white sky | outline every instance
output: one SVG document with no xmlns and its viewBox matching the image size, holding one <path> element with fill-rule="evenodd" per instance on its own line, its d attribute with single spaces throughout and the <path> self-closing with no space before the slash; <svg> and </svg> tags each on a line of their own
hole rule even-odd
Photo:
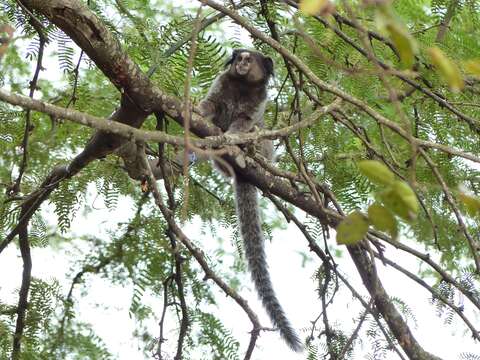
<svg viewBox="0 0 480 360">
<path fill-rule="evenodd" d="M 305 330 L 322 309 L 315 293 L 315 285 L 312 275 L 320 263 L 317 259 L 311 260 L 302 268 L 302 257 L 298 252 L 307 252 L 308 246 L 301 234 L 292 224 L 286 230 L 274 231 L 274 241 L 267 244 L 268 261 L 274 285 L 279 299 L 295 328 L 300 329 L 301 336 L 305 338 Z M 131 336 L 136 324 L 128 315 L 133 288 L 113 286 L 106 281 L 87 275 L 85 284 L 77 287 L 75 292 L 78 315 L 84 321 L 91 323 L 96 332 L 106 343 L 117 359 L 125 360 L 144 359 L 135 340 Z M 432 352 L 446 360 L 459 359 L 459 352 L 479 352 L 468 334 L 463 335 L 464 327 L 455 316 L 453 326 L 446 326 L 435 315 L 427 293 L 404 277 L 377 262 L 381 279 L 390 296 L 397 296 L 406 302 L 414 312 L 418 327 L 413 322 L 409 323 L 415 335 L 425 349 Z M 72 224 L 72 234 L 83 235 L 105 236 L 107 230 L 115 228 L 119 221 L 127 221 L 133 213 L 130 200 L 120 200 L 117 211 L 109 212 L 102 204 L 101 199 L 92 194 L 88 198 L 87 204 L 95 203 L 95 208 L 101 208 L 85 216 L 76 216 Z M 46 249 L 33 249 L 33 276 L 46 279 L 59 278 L 66 294 L 72 278 L 77 271 L 69 272 L 69 260 L 78 256 L 77 251 L 62 250 L 57 252 Z M 216 314 L 241 342 L 241 355 L 246 349 L 251 327 L 247 317 L 234 301 L 216 289 L 219 307 L 210 309 Z M 0 270 L 0 298 L 16 304 L 17 298 L 13 291 L 20 286 L 21 274 L 21 260 L 17 247 L 11 246 L 1 255 Z M 254 360 L 273 359 L 296 360 L 307 358 L 305 354 L 296 354 L 290 351 L 275 332 L 263 332 L 258 340 Z M 330 309 L 330 321 L 344 324 L 343 330 L 354 328 L 353 319 L 357 317 L 360 308 L 354 305 L 348 292 L 342 291 Z M 245 275 L 240 293 L 260 317 L 263 326 L 271 326 L 261 304 L 257 299 L 248 275 Z M 218 240 L 207 234 L 203 235 L 199 229 L 199 222 L 195 221 L 184 228 L 188 235 L 202 245 L 204 251 L 211 254 L 218 246 Z M 360 290 L 366 295 L 350 257 L 346 254 L 342 259 L 337 259 L 341 269 Z M 400 252 L 388 247 L 385 255 L 413 271 L 419 268 L 416 261 L 410 261 Z M 163 302 L 146 296 L 142 300 L 153 306 L 159 317 Z M 158 334 L 158 318 L 151 320 L 149 327 L 153 334 Z M 227 254 L 235 252 L 230 241 L 226 240 L 223 245 Z M 478 323 L 478 316 L 472 316 L 472 308 L 467 301 L 465 312 Z M 227 255 L 224 263 L 227 270 L 233 261 L 233 256 Z M 371 350 L 367 345 L 356 359 L 362 359 Z M 226 239 L 230 238 L 226 231 L 218 234 Z M 331 239 L 329 246 L 334 250 L 338 247 Z M 172 333 L 169 344 L 175 345 L 176 340 Z M 177 325 L 167 320 L 167 329 Z M 393 353 L 388 359 L 398 359 Z M 81 296 L 83 289 L 87 289 L 86 294 Z M 199 357 L 190 360 L 203 359 Z"/>
</svg>

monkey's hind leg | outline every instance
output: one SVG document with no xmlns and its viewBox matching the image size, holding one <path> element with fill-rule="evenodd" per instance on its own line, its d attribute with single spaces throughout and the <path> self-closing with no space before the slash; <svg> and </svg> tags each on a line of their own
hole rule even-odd
<svg viewBox="0 0 480 360">
<path fill-rule="evenodd" d="M 254 126 L 257 122 L 257 120 L 243 113 L 237 115 L 228 128 L 227 134 L 230 133 L 241 133 L 250 132 Z"/>
</svg>

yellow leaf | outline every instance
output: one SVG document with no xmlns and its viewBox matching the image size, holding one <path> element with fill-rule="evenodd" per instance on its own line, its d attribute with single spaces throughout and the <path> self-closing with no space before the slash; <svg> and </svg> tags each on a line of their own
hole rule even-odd
<svg viewBox="0 0 480 360">
<path fill-rule="evenodd" d="M 428 48 L 428 52 L 431 58 L 432 62 L 438 70 L 440 75 L 448 84 L 452 91 L 457 92 L 463 89 L 464 85 L 464 81 L 461 73 L 456 63 L 447 57 L 444 52 L 437 47 Z"/>
<path fill-rule="evenodd" d="M 378 161 L 372 160 L 363 160 L 356 163 L 361 173 L 367 177 L 374 183 L 382 185 L 387 185 L 391 184 L 394 180 L 394 174 L 389 170 L 387 166 L 382 163 Z"/>
<path fill-rule="evenodd" d="M 353 245 L 361 241 L 367 233 L 369 224 L 366 217 L 359 211 L 354 211 L 347 216 L 338 226 L 336 229 L 336 240 L 338 244 Z"/>
<path fill-rule="evenodd" d="M 302 12 L 307 15 L 315 15 L 319 13 L 326 4 L 328 0 L 302 0 L 300 1 L 300 5 L 299 7 Z"/>
<path fill-rule="evenodd" d="M 397 222 L 395 218 L 391 212 L 387 208 L 377 203 L 373 203 L 368 209 L 368 217 L 371 223 L 377 230 L 387 232 L 394 237 L 396 237 L 398 232 L 397 226 Z"/>
<path fill-rule="evenodd" d="M 395 214 L 407 221 L 412 221 L 416 219 L 419 207 L 418 201 L 414 192 L 408 184 L 402 181 L 395 181 L 391 186 L 380 194 L 382 200 L 385 206 Z"/>
<path fill-rule="evenodd" d="M 418 213 L 419 206 L 418 201 L 416 195 L 413 190 L 406 182 L 400 181 L 396 181 L 394 185 L 394 188 L 396 192 L 401 198 L 403 200 L 409 211 L 411 211 L 416 214 Z"/>
<path fill-rule="evenodd" d="M 473 217 L 479 214 L 480 212 L 480 200 L 476 197 L 472 196 L 462 193 L 460 193 L 459 198 L 464 205 L 466 209 L 468 214 Z"/>
</svg>

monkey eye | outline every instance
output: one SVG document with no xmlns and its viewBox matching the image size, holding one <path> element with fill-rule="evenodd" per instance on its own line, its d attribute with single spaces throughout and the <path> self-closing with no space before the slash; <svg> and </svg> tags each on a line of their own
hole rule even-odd
<svg viewBox="0 0 480 360">
<path fill-rule="evenodd" d="M 245 56 L 245 57 L 242 55 L 238 57 L 237 60 L 240 64 L 240 62 L 245 62 L 249 63 L 251 62 L 251 58 L 249 56 Z"/>
</svg>

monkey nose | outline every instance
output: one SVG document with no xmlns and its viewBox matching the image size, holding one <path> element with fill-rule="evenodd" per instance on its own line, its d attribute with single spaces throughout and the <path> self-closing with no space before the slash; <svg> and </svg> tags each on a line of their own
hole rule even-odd
<svg viewBox="0 0 480 360">
<path fill-rule="evenodd" d="M 248 71 L 248 67 L 240 63 L 238 67 L 237 66 L 237 71 L 240 75 L 244 75 Z"/>
</svg>

